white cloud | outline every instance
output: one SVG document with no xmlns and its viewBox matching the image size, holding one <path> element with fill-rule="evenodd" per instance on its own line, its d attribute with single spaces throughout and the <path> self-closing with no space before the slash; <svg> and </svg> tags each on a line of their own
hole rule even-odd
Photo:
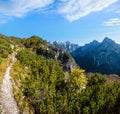
<svg viewBox="0 0 120 114">
<path fill-rule="evenodd" d="M 0 23 L 4 23 L 8 21 L 10 17 L 22 17 L 28 13 L 32 11 L 36 10 L 40 12 L 45 11 L 46 7 L 47 9 L 49 5 L 51 5 L 51 9 L 50 10 L 50 6 L 49 9 L 50 12 L 52 8 L 53 8 L 56 14 L 56 12 L 62 15 L 67 19 L 70 21 L 73 21 L 85 16 L 92 12 L 95 12 L 100 11 L 112 4 L 118 1 L 119 0 L 61 0 L 57 1 L 53 0 L 0 0 Z M 57 10 L 56 8 L 57 6 Z"/>
<path fill-rule="evenodd" d="M 8 1 L 1 0 L 0 3 L 0 13 L 1 15 L 10 16 L 17 17 L 21 17 L 27 13 L 33 10 L 37 10 L 38 8 L 38 10 L 44 8 L 49 5 L 53 3 L 53 0 L 6 0 Z"/>
<path fill-rule="evenodd" d="M 110 19 L 106 22 L 104 22 L 104 25 L 107 26 L 120 26 L 120 18 L 114 18 Z"/>
<path fill-rule="evenodd" d="M 103 9 L 108 7 L 110 5 L 118 1 L 119 0 L 61 0 L 61 4 L 58 9 L 59 13 L 63 14 L 67 20 L 68 19 L 69 21 L 73 21 L 85 16 L 89 14 L 90 13 L 99 11 L 103 10 Z"/>
</svg>

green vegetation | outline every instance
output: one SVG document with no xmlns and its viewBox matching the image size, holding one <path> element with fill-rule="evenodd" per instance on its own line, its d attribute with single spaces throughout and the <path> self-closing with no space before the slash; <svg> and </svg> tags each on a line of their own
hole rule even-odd
<svg viewBox="0 0 120 114">
<path fill-rule="evenodd" d="M 14 37 L 8 37 L 4 35 L 0 35 L 0 63 L 2 60 L 2 58 L 7 58 L 9 54 L 10 54 L 16 49 L 17 45 L 22 46 L 21 41 L 21 39 Z"/>
<path fill-rule="evenodd" d="M 64 72 L 63 66 L 70 60 L 71 56 L 68 54 L 52 46 L 45 41 L 36 36 L 32 36 L 31 38 L 26 39 L 19 39 L 12 37 L 7 37 L 3 35 L 0 35 L 0 79 L 2 80 L 3 73 L 5 72 L 6 66 L 6 62 L 8 58 L 8 55 L 12 53 L 13 51 L 17 50 L 17 62 L 13 66 L 11 72 L 13 87 L 15 98 L 17 102 L 20 109 L 21 113 L 34 114 L 91 114 L 120 114 L 120 82 L 110 82 L 106 76 L 96 73 L 86 74 L 84 70 L 80 69 L 77 67 L 69 71 Z M 54 58 L 57 53 L 59 55 L 57 59 Z M 10 48 L 11 45 L 14 45 L 14 49 Z"/>
<path fill-rule="evenodd" d="M 19 44 L 20 47 L 20 43 L 22 46 L 21 41 L 22 40 L 14 37 L 8 37 L 4 35 L 1 35 L 0 33 L 0 87 L 2 82 L 2 81 L 7 65 L 9 60 L 7 59 L 9 58 L 8 55 L 12 53 L 15 49 L 13 48 L 17 47 L 15 46 Z"/>
<path fill-rule="evenodd" d="M 100 74 L 91 74 L 93 75 L 89 76 L 88 80 L 88 84 L 85 92 L 80 95 L 80 103 L 82 107 L 81 106 L 82 113 L 89 114 L 89 113 L 92 114 L 119 114 L 120 112 L 120 104 L 117 102 L 119 102 L 118 98 L 119 100 L 120 90 L 120 83 L 118 82 L 112 83 L 108 82 L 106 77 Z"/>
<path fill-rule="evenodd" d="M 0 33 L 0 88 L 1 86 L 4 74 L 8 65 L 9 65 L 10 61 L 10 56 L 9 56 L 14 50 L 15 52 L 15 48 L 20 48 L 16 45 L 22 46 L 20 47 L 24 46 L 21 44 L 21 39 L 13 37 L 8 37 L 4 35 L 1 35 Z"/>
<path fill-rule="evenodd" d="M 18 60 L 19 60 L 14 66 L 14 70 L 13 68 L 14 74 L 16 70 L 16 73 L 13 78 L 13 82 L 16 83 L 15 90 L 16 99 L 22 112 L 22 113 L 27 111 L 26 110 L 30 113 L 41 114 L 54 114 L 52 113 L 61 114 L 114 114 L 119 114 L 120 112 L 120 105 L 119 103 L 120 99 L 119 94 L 120 96 L 120 83 L 118 82 L 114 83 L 110 83 L 104 75 L 98 74 L 90 74 L 86 77 L 83 70 L 81 70 L 78 68 L 74 69 L 71 73 L 67 75 L 67 80 L 65 80 L 65 74 L 59 66 L 59 65 L 56 60 L 51 59 L 47 59 L 43 56 L 37 55 L 33 52 L 25 49 L 25 50 L 20 51 L 18 54 Z"/>
<path fill-rule="evenodd" d="M 74 102 L 71 100 L 76 97 L 77 94 L 83 90 L 83 86 L 86 86 L 87 82 L 87 81 L 83 73 L 83 70 L 79 70 L 79 69 L 73 71 L 69 77 L 70 77 L 69 81 L 67 82 L 65 82 L 64 75 L 64 73 L 57 62 L 58 61 L 56 61 L 52 59 L 46 59 L 45 57 L 37 55 L 34 53 L 30 51 L 26 50 L 23 50 L 18 53 L 18 60 L 19 60 L 14 66 L 13 72 L 14 76 L 13 78 L 13 82 L 16 83 L 15 90 L 16 97 L 17 101 L 22 102 L 22 105 L 20 104 L 18 103 L 21 110 L 22 111 L 27 111 L 24 109 L 26 109 L 23 105 L 26 104 L 29 108 L 30 109 L 37 114 L 42 113 L 47 113 L 51 114 L 56 113 L 65 113 L 70 112 L 72 111 L 71 106 L 70 104 L 74 105 Z M 24 97 L 24 101 L 20 99 Z M 20 83 L 17 81 L 20 80 Z M 16 75 L 15 73 L 16 70 Z M 68 98 L 69 95 L 69 100 Z M 70 95 L 69 93 L 70 91 Z M 76 96 L 75 94 L 76 92 Z M 22 93 L 22 97 L 21 95 Z"/>
<path fill-rule="evenodd" d="M 69 54 L 66 52 L 62 50 L 57 48 L 43 40 L 39 37 L 35 36 L 33 36 L 27 39 L 23 39 L 22 42 L 24 44 L 25 48 L 26 48 L 34 52 L 38 55 L 44 56 L 46 59 L 54 59 L 58 61 L 59 61 L 59 65 L 63 68 L 63 71 L 71 71 L 71 67 L 70 69 L 71 66 L 76 66 L 76 64 L 70 55 L 71 54 Z"/>
<path fill-rule="evenodd" d="M 41 39 L 41 38 L 37 36 L 33 36 L 31 37 L 26 39 L 22 39 L 24 40 L 22 41 L 26 48 L 35 48 L 42 47 L 46 47 L 47 43 L 47 42 Z"/>
</svg>

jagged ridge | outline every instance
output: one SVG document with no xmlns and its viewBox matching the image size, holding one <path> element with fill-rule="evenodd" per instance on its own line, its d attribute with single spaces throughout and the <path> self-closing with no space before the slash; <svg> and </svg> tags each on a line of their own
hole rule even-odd
<svg viewBox="0 0 120 114">
<path fill-rule="evenodd" d="M 81 67 L 87 71 L 90 72 L 98 72 L 106 74 L 119 74 L 120 76 L 120 63 L 119 65 L 120 61 L 120 45 L 116 43 L 112 40 L 106 37 L 101 43 L 100 43 L 96 41 L 90 42 L 92 43 L 87 44 L 84 46 L 80 47 L 72 53 L 72 55 L 75 60 L 79 65 Z"/>
</svg>

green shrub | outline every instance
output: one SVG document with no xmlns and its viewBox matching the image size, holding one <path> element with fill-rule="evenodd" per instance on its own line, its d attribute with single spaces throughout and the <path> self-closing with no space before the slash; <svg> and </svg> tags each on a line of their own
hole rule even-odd
<svg viewBox="0 0 120 114">
<path fill-rule="evenodd" d="M 0 56 L 3 58 L 7 58 L 8 56 L 8 52 L 6 52 Z"/>
</svg>

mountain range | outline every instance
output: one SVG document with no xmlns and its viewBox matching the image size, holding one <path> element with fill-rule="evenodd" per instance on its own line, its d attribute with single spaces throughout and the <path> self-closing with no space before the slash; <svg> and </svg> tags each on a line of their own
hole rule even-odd
<svg viewBox="0 0 120 114">
<path fill-rule="evenodd" d="M 102 42 L 99 42 L 95 40 L 94 41 L 83 46 L 81 46 L 71 53 L 72 57 L 74 58 L 76 62 L 80 67 L 84 69 L 88 72 L 99 72 L 105 74 L 116 74 L 120 75 L 120 44 L 114 43 L 116 42 L 112 40 L 107 37 L 106 36 Z"/>
<path fill-rule="evenodd" d="M 67 52 L 71 53 L 76 50 L 79 46 L 78 44 L 75 44 L 68 41 L 64 42 L 55 41 L 51 44 L 54 45 L 56 47 L 61 49 Z"/>
</svg>

